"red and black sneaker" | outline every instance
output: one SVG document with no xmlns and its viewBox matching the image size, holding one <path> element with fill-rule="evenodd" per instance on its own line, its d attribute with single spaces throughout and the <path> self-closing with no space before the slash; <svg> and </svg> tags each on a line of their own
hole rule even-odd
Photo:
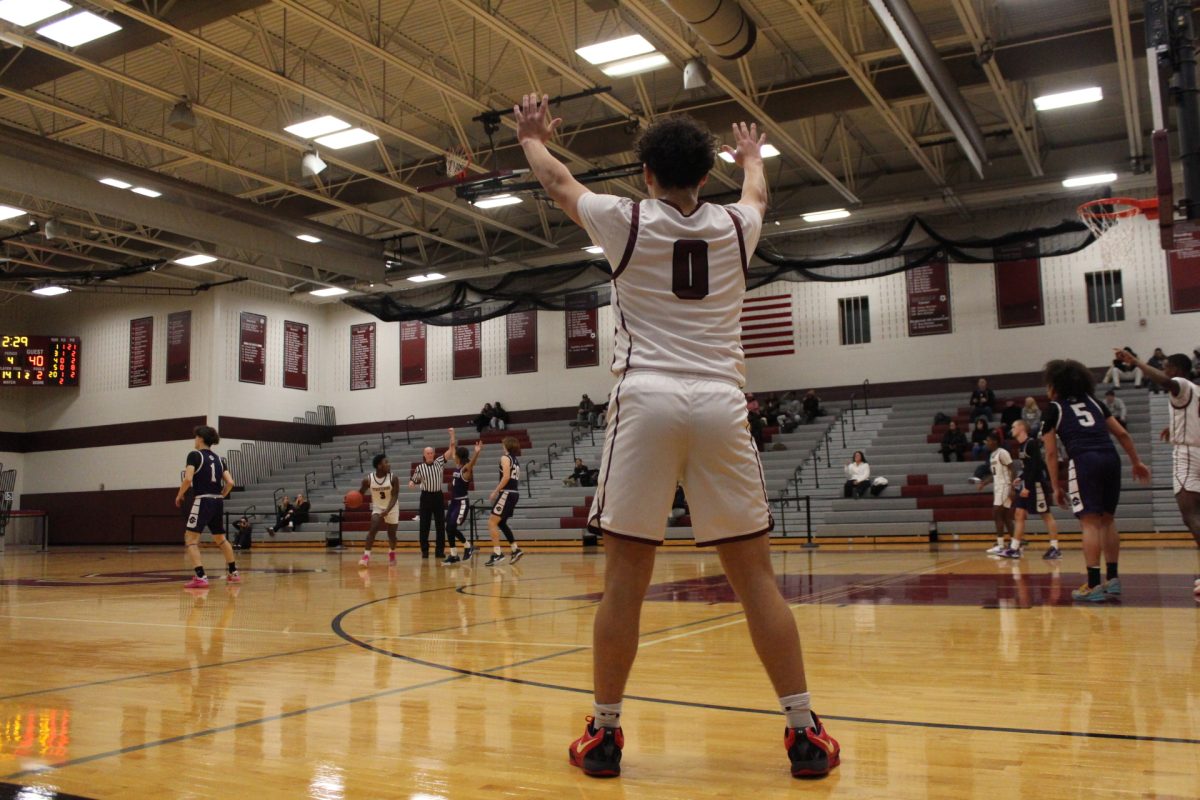
<svg viewBox="0 0 1200 800">
<path fill-rule="evenodd" d="M 790 762 L 792 776 L 800 778 L 823 777 L 840 764 L 840 747 L 837 741 L 830 736 L 815 713 L 813 713 L 814 725 L 808 728 L 785 728 L 785 744 Z"/>
<path fill-rule="evenodd" d="M 585 774 L 594 777 L 614 777 L 620 775 L 620 762 L 624 740 L 622 728 L 594 727 L 594 717 L 588 715 L 585 733 L 571 744 L 568 751 L 570 764 L 581 768 Z"/>
</svg>

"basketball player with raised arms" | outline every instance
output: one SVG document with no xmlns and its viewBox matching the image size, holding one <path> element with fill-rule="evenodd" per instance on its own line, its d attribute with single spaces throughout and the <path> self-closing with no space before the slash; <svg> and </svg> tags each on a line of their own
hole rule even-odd
<svg viewBox="0 0 1200 800">
<path fill-rule="evenodd" d="M 363 554 L 358 564 L 362 567 L 369 567 L 373 544 L 380 526 L 385 524 L 389 544 L 388 565 L 392 566 L 396 564 L 397 529 L 399 518 L 398 500 L 400 488 L 399 478 L 390 472 L 390 463 L 385 453 L 380 453 L 373 456 L 372 463 L 374 470 L 363 477 L 359 492 L 370 499 L 372 515 Z"/>
<path fill-rule="evenodd" d="M 1071 593 L 1076 601 L 1102 602 L 1121 594 L 1118 564 L 1120 544 L 1114 515 L 1120 500 L 1122 465 L 1111 438 L 1116 438 L 1131 460 L 1133 477 L 1140 482 L 1149 482 L 1150 470 L 1140 459 L 1133 441 L 1127 431 L 1110 413 L 1107 406 L 1094 398 L 1094 379 L 1090 371 L 1078 361 L 1068 359 L 1047 361 L 1043 375 L 1050 401 L 1043 417 L 1041 432 L 1049 475 L 1057 504 L 1072 510 L 1080 521 L 1088 581 Z M 1061 439 L 1069 457 L 1067 487 L 1062 486 L 1058 473 L 1057 439 Z M 1105 581 L 1100 578 L 1100 560 L 1102 552 L 1106 563 Z"/>
<path fill-rule="evenodd" d="M 469 560 L 472 554 L 472 548 L 468 545 L 465 535 L 461 533 L 460 526 L 465 522 L 469 508 L 469 486 L 473 476 L 473 470 L 483 449 L 482 440 L 477 441 L 472 455 L 466 447 L 458 446 L 454 429 L 449 428 L 450 442 L 445 455 L 447 460 L 453 457 L 455 466 L 452 474 L 451 495 L 446 515 L 447 534 L 449 549 L 443 564 L 450 565 Z M 456 541 L 462 541 L 465 545 L 462 559 L 457 554 Z"/>
<path fill-rule="evenodd" d="M 176 508 L 181 508 L 189 488 L 195 492 L 185 527 L 185 546 L 196 575 L 184 586 L 191 589 L 207 588 L 209 584 L 203 565 L 199 549 L 200 537 L 206 527 L 211 532 L 215 544 L 219 546 L 227 564 L 227 582 L 241 583 L 232 548 L 225 535 L 223 502 L 234 487 L 234 480 L 224 461 L 210 449 L 220 441 L 217 430 L 209 426 L 199 426 L 194 429 L 194 449 L 188 454 L 183 478 L 175 499 Z"/>
<path fill-rule="evenodd" d="M 1162 370 L 1150 366 L 1123 349 L 1114 349 L 1114 357 L 1129 365 L 1141 369 L 1145 377 L 1168 392 L 1171 411 L 1171 425 L 1160 432 L 1160 439 L 1173 444 L 1172 465 L 1172 479 L 1175 496 L 1184 523 L 1200 547 L 1200 386 L 1193 382 L 1193 361 L 1185 354 L 1179 353 L 1168 356 Z M 1200 576 L 1193 585 L 1193 594 L 1200 602 Z"/>
<path fill-rule="evenodd" d="M 606 557 L 604 594 L 596 615 L 593 634 L 594 708 L 583 734 L 569 746 L 569 762 L 596 778 L 620 775 L 622 698 L 638 647 L 640 612 L 678 481 L 687 493 L 697 545 L 715 545 L 727 577 L 744 608 L 751 639 L 778 696 L 786 721 L 784 743 L 794 777 L 825 775 L 840 762 L 840 747 L 812 711 L 796 622 L 775 581 L 767 535 L 773 528 L 760 461 L 747 423 L 740 321 L 749 259 L 759 239 L 768 196 L 760 149 L 766 141 L 754 125 L 733 125 L 734 148 L 724 148 L 745 172 L 740 202 L 725 206 L 700 201 L 698 194 L 715 162 L 715 139 L 701 124 L 686 116 L 660 116 L 641 133 L 635 148 L 651 200 L 638 201 L 590 192 L 545 147 L 562 120 L 550 117 L 548 98 L 528 94 L 514 110 L 520 143 L 534 174 L 550 198 L 601 247 L 612 268 L 611 301 L 616 324 L 612 372 L 618 377 L 608 409 L 604 452 L 588 525 L 603 536 Z"/>
</svg>

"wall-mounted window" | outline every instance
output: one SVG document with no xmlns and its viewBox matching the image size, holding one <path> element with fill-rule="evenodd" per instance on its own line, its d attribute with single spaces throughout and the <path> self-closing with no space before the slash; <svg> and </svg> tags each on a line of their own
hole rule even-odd
<svg viewBox="0 0 1200 800">
<path fill-rule="evenodd" d="M 842 345 L 852 345 L 869 343 L 871 339 L 868 296 L 839 298 L 840 337 Z"/>
<path fill-rule="evenodd" d="M 1123 321 L 1125 317 L 1124 304 L 1124 294 L 1122 286 L 1122 276 L 1120 269 L 1085 273 L 1088 307 L 1088 323 L 1101 323 Z"/>
</svg>

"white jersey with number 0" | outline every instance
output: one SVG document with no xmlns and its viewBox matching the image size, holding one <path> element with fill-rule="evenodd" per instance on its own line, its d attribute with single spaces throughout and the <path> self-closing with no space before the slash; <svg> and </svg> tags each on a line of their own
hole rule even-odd
<svg viewBox="0 0 1200 800">
<path fill-rule="evenodd" d="M 601 247 L 613 270 L 612 301 L 616 339 L 612 367 L 614 375 L 630 369 L 647 369 L 716 378 L 746 384 L 740 322 L 748 261 L 758 242 L 763 220 L 755 208 L 739 204 L 724 206 L 703 202 L 688 216 L 668 202 L 657 200 L 634 201 L 610 195 L 584 194 L 578 205 L 581 221 L 595 244 Z"/>
</svg>

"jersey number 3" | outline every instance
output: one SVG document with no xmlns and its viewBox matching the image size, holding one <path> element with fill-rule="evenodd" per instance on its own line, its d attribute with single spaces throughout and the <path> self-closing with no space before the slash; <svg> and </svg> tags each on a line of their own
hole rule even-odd
<svg viewBox="0 0 1200 800">
<path fill-rule="evenodd" d="M 679 299 L 694 300 L 705 298 L 709 292 L 708 241 L 685 239 L 676 241 L 673 248 L 672 291 Z"/>
</svg>

